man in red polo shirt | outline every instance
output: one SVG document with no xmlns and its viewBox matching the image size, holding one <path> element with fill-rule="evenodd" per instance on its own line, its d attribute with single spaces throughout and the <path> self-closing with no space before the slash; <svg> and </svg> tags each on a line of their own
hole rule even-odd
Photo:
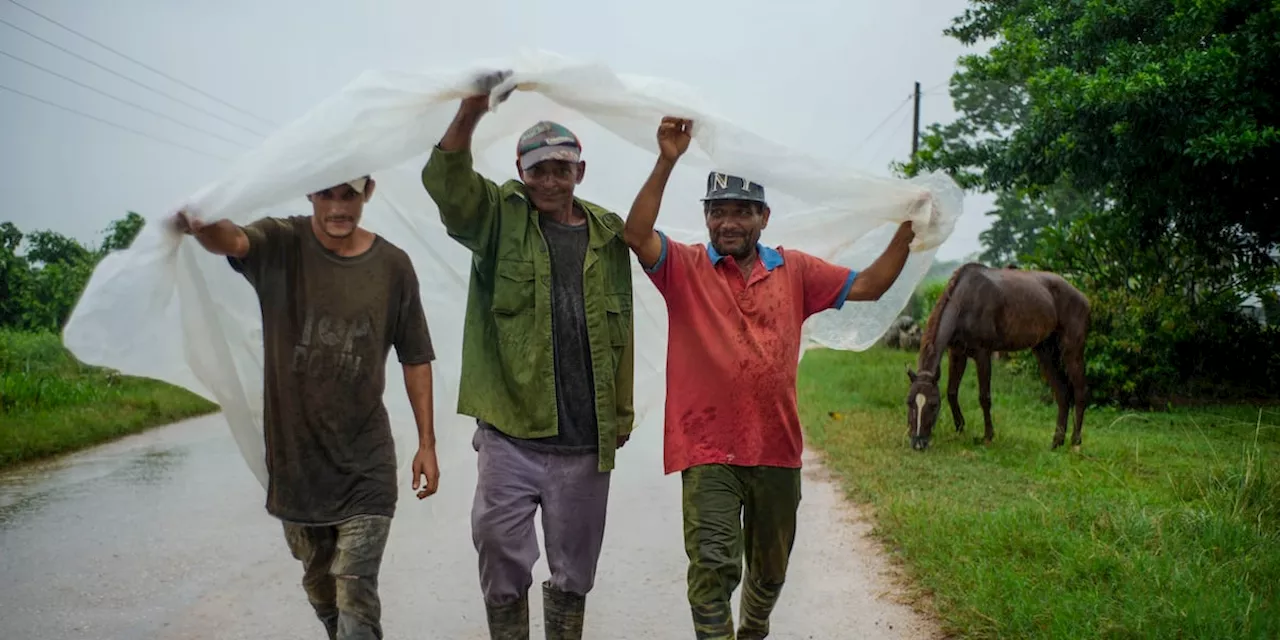
<svg viewBox="0 0 1280 640">
<path fill-rule="evenodd" d="M 658 130 L 660 154 L 655 167 L 633 203 L 626 222 L 624 237 L 666 302 L 669 319 L 664 449 L 665 473 L 682 472 L 684 536 L 689 563 L 688 594 L 697 639 L 735 638 L 730 596 L 741 580 L 743 556 L 748 567 L 740 608 L 739 640 L 767 637 L 770 617 L 783 585 L 796 530 L 796 513 L 801 494 L 802 433 L 797 409 L 796 382 L 803 321 L 815 313 L 842 306 L 846 300 L 876 300 L 893 284 L 904 266 L 914 234 L 910 222 L 902 223 L 886 251 L 861 273 L 792 249 L 770 248 L 758 242 L 770 216 L 762 184 L 715 172 L 709 174 L 703 211 L 711 242 L 692 246 L 674 241 L 654 228 L 665 186 L 678 159 L 688 148 L 692 123 L 688 120 L 665 117 Z"/>
</svg>

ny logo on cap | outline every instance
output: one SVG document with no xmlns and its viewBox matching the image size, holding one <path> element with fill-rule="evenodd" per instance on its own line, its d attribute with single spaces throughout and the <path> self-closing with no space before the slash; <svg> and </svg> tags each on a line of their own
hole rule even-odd
<svg viewBox="0 0 1280 640">
<path fill-rule="evenodd" d="M 714 175 L 713 181 L 714 189 L 718 191 L 728 189 L 729 177 L 725 174 L 716 172 Z M 744 178 L 739 178 L 743 183 L 743 190 L 749 192 L 752 186 L 752 182 Z"/>
</svg>

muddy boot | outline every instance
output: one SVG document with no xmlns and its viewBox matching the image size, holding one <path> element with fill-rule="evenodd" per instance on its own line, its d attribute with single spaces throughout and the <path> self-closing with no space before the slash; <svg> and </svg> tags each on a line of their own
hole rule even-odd
<svg viewBox="0 0 1280 640">
<path fill-rule="evenodd" d="M 322 617 L 321 621 L 325 628 L 329 640 L 337 640 L 338 622 L 338 616 L 336 613 L 328 617 Z"/>
<path fill-rule="evenodd" d="M 517 601 L 502 605 L 490 605 L 486 603 L 487 620 L 491 640 L 530 640 L 528 597 L 524 596 Z"/>
<path fill-rule="evenodd" d="M 549 581 L 542 584 L 544 600 L 544 616 L 546 635 L 546 640 L 581 640 L 583 632 L 585 608 L 585 596 L 565 592 L 552 587 Z"/>
</svg>

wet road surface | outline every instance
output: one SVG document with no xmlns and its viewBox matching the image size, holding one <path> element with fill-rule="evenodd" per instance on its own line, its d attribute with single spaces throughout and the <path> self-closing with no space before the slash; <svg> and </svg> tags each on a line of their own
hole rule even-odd
<svg viewBox="0 0 1280 640">
<path fill-rule="evenodd" d="M 299 585 L 301 569 L 288 553 L 279 524 L 263 510 L 263 491 L 242 460 L 220 415 L 175 424 L 50 462 L 0 475 L 0 639 L 316 639 L 324 637 Z M 611 639 L 692 638 L 684 588 L 685 560 L 681 538 L 679 476 L 661 476 L 660 433 L 640 431 L 621 453 L 612 486 L 609 522 L 595 590 L 588 598 L 586 637 Z M 441 439 L 442 492 L 424 502 L 417 501 L 408 485 L 407 460 L 402 459 L 405 480 L 380 579 L 387 638 L 487 639 L 468 522 L 476 460 L 467 436 Z M 894 601 L 886 564 L 865 536 L 868 527 L 842 499 L 812 456 L 807 460 L 800 529 L 788 582 L 774 616 L 774 639 L 925 638 L 937 636 L 935 626 Z M 532 637 L 541 638 L 540 582 L 547 576 L 545 560 L 539 560 L 531 599 Z"/>
</svg>

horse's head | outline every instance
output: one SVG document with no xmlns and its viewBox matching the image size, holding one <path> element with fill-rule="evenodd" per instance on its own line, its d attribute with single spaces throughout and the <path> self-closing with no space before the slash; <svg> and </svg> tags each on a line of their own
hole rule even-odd
<svg viewBox="0 0 1280 640">
<path fill-rule="evenodd" d="M 917 373 L 908 368 L 907 373 L 910 383 L 906 401 L 908 408 L 908 426 L 912 447 L 921 451 L 927 448 L 941 405 L 936 373 L 927 371 Z"/>
</svg>

